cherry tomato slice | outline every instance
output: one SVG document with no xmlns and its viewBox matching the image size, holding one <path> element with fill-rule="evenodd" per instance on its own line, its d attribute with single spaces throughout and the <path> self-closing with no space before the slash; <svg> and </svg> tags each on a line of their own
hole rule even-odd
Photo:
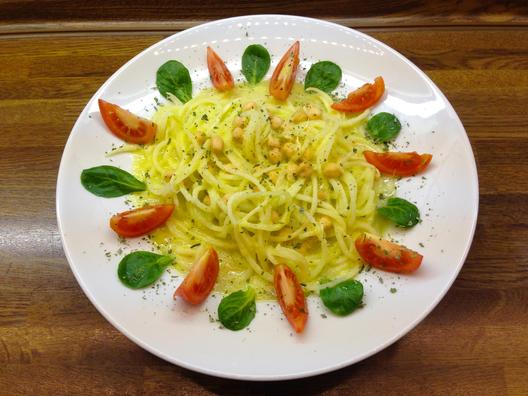
<svg viewBox="0 0 528 396">
<path fill-rule="evenodd" d="M 280 264 L 275 266 L 274 273 L 274 285 L 279 303 L 287 319 L 296 332 L 300 333 L 304 330 L 308 317 L 308 311 L 305 296 L 294 272 L 285 264 Z"/>
<path fill-rule="evenodd" d="M 223 92 L 231 90 L 234 86 L 234 81 L 232 76 L 230 72 L 226 66 L 224 62 L 212 48 L 207 47 L 207 62 L 211 80 L 213 84 L 216 89 Z"/>
<path fill-rule="evenodd" d="M 278 100 L 283 101 L 287 99 L 293 87 L 297 70 L 299 63 L 299 58 L 300 44 L 297 40 L 287 51 L 283 56 L 274 71 L 271 80 L 270 79 L 269 91 L 272 96 Z"/>
<path fill-rule="evenodd" d="M 407 176 L 412 176 L 425 170 L 428 166 L 432 159 L 432 154 L 419 154 L 415 152 L 388 152 L 378 153 L 370 151 L 364 151 L 363 153 L 366 160 L 373 165 L 382 173 L 394 176 L 406 177 Z"/>
<path fill-rule="evenodd" d="M 363 111 L 371 107 L 377 103 L 383 95 L 385 88 L 383 77 L 376 77 L 373 84 L 368 83 L 348 94 L 347 98 L 337 103 L 332 104 L 332 108 L 338 111 L 345 112 L 354 113 Z"/>
<path fill-rule="evenodd" d="M 101 115 L 105 123 L 112 133 L 121 139 L 128 143 L 139 144 L 146 144 L 152 142 L 154 139 L 156 134 L 157 128 L 156 124 L 148 120 L 138 116 L 114 104 L 99 99 L 98 102 Z"/>
<path fill-rule="evenodd" d="M 212 248 L 208 248 L 203 255 L 196 260 L 189 273 L 185 278 L 181 285 L 177 289 L 174 294 L 174 299 L 181 297 L 187 302 L 194 305 L 201 304 L 208 296 L 214 287 L 219 271 L 219 264 L 217 252 Z"/>
<path fill-rule="evenodd" d="M 423 256 L 416 252 L 405 247 L 367 233 L 365 233 L 356 239 L 355 246 L 362 259 L 370 265 L 385 271 L 397 273 L 410 273 L 416 271 L 421 264 Z"/>
<path fill-rule="evenodd" d="M 110 227 L 119 235 L 123 237 L 136 237 L 145 235 L 162 225 L 163 225 L 172 214 L 175 206 L 171 204 L 162 204 L 160 205 L 148 206 L 120 213 L 111 217 L 110 222 Z"/>
</svg>

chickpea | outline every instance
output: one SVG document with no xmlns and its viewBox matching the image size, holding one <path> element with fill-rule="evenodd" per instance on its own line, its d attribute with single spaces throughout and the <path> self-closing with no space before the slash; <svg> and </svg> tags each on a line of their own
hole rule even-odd
<svg viewBox="0 0 528 396">
<path fill-rule="evenodd" d="M 308 118 L 307 114 L 306 113 L 303 109 L 298 109 L 292 116 L 292 122 L 297 123 L 303 122 L 307 120 Z"/>
<path fill-rule="evenodd" d="M 299 167 L 298 165 L 294 163 L 289 163 L 288 166 L 287 170 L 288 174 L 294 175 L 298 173 L 299 169 Z"/>
<path fill-rule="evenodd" d="M 291 227 L 285 226 L 287 227 L 283 227 L 279 232 L 278 236 L 282 238 L 288 238 L 289 240 L 288 236 L 289 236 L 293 233 L 293 229 Z"/>
<path fill-rule="evenodd" d="M 317 106 L 310 104 L 303 106 L 303 109 L 306 114 L 308 118 L 308 119 L 313 120 L 321 118 L 322 113 L 320 109 Z"/>
<path fill-rule="evenodd" d="M 279 148 L 274 148 L 270 150 L 268 156 L 269 161 L 273 164 L 275 164 L 281 161 L 282 159 L 282 154 Z"/>
<path fill-rule="evenodd" d="M 224 149 L 224 143 L 223 139 L 219 136 L 217 135 L 213 135 L 211 138 L 211 149 L 213 153 L 218 154 L 222 153 Z"/>
<path fill-rule="evenodd" d="M 298 169 L 298 174 L 302 177 L 307 178 L 311 176 L 313 171 L 312 165 L 309 163 L 304 161 L 300 163 Z"/>
<path fill-rule="evenodd" d="M 343 169 L 342 168 L 339 164 L 331 162 L 328 162 L 323 168 L 323 173 L 325 177 L 330 178 L 336 178 L 340 177 L 343 173 Z"/>
<path fill-rule="evenodd" d="M 318 197 L 320 200 L 324 200 L 328 198 L 328 193 L 325 191 L 318 191 Z"/>
<path fill-rule="evenodd" d="M 256 106 L 257 106 L 255 102 L 249 102 L 247 103 L 241 108 L 245 111 L 251 110 L 256 108 Z"/>
<path fill-rule="evenodd" d="M 271 214 L 271 219 L 272 223 L 276 223 L 280 220 L 280 216 L 278 212 L 274 210 L 273 210 Z"/>
<path fill-rule="evenodd" d="M 299 249 L 299 253 L 304 254 L 306 254 L 313 250 L 317 243 L 317 240 L 311 237 L 304 240 L 304 241 Z"/>
<path fill-rule="evenodd" d="M 198 144 L 202 145 L 205 141 L 206 140 L 206 136 L 204 132 L 200 131 L 197 131 L 195 135 L 196 141 L 197 139 Z"/>
<path fill-rule="evenodd" d="M 322 225 L 324 230 L 327 231 L 332 227 L 332 220 L 330 217 L 326 216 L 322 216 L 319 220 Z"/>
<path fill-rule="evenodd" d="M 268 139 L 267 143 L 270 148 L 276 148 L 280 147 L 280 141 L 276 138 L 270 135 L 268 138 Z"/>
<path fill-rule="evenodd" d="M 233 122 L 233 126 L 236 127 L 240 127 L 242 128 L 246 126 L 248 119 L 245 117 L 238 116 L 234 118 Z"/>
<path fill-rule="evenodd" d="M 294 143 L 288 142 L 282 146 L 282 151 L 287 158 L 292 158 L 296 152 L 296 146 Z"/>
<path fill-rule="evenodd" d="M 277 181 L 279 176 L 279 171 L 277 170 L 274 170 L 270 172 L 269 173 L 268 175 L 270 179 L 274 185 Z"/>
<path fill-rule="evenodd" d="M 243 140 L 244 136 L 244 130 L 240 127 L 235 127 L 232 132 L 232 136 L 235 141 L 240 142 Z"/>
<path fill-rule="evenodd" d="M 311 148 L 307 148 L 304 152 L 302 156 L 303 159 L 307 161 L 310 161 L 314 156 L 314 152 Z"/>
<path fill-rule="evenodd" d="M 272 129 L 276 130 L 281 128 L 283 124 L 283 119 L 277 116 L 273 116 L 270 121 Z"/>
</svg>

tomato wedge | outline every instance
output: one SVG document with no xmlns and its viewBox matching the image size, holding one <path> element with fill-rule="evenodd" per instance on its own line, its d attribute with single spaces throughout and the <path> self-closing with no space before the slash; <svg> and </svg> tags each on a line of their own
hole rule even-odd
<svg viewBox="0 0 528 396">
<path fill-rule="evenodd" d="M 414 175 L 423 171 L 427 168 L 432 159 L 432 154 L 419 154 L 415 152 L 386 152 L 380 153 L 369 151 L 364 151 L 363 153 L 366 160 L 373 165 L 382 173 L 390 175 L 403 177 Z"/>
<path fill-rule="evenodd" d="M 385 88 L 383 77 L 376 77 L 374 80 L 374 84 L 367 83 L 356 90 L 348 94 L 347 98 L 337 103 L 332 104 L 332 108 L 338 111 L 343 112 L 355 113 L 363 111 L 371 107 L 377 103 L 383 95 Z"/>
<path fill-rule="evenodd" d="M 213 84 L 216 89 L 223 92 L 231 90 L 234 86 L 234 81 L 232 76 L 225 63 L 213 49 L 207 46 L 207 62 L 211 80 Z"/>
<path fill-rule="evenodd" d="M 308 317 L 308 311 L 305 296 L 294 272 L 285 264 L 280 264 L 275 266 L 274 273 L 274 285 L 279 303 L 287 319 L 296 332 L 300 333 L 304 330 Z"/>
<path fill-rule="evenodd" d="M 164 224 L 174 211 L 174 205 L 170 204 L 159 204 L 161 205 L 148 206 L 120 213 L 111 217 L 110 222 L 110 227 L 119 235 L 123 237 L 136 237 L 145 235 Z"/>
<path fill-rule="evenodd" d="M 121 139 L 128 143 L 139 144 L 146 144 L 152 142 L 154 139 L 156 134 L 157 128 L 156 124 L 144 118 L 138 116 L 114 104 L 99 99 L 98 102 L 101 115 L 105 123 L 112 133 Z"/>
<path fill-rule="evenodd" d="M 174 294 L 174 299 L 181 297 L 187 302 L 194 305 L 201 304 L 208 296 L 214 287 L 219 271 L 219 264 L 217 252 L 212 248 L 208 248 L 194 263 L 189 273 L 185 278 L 181 285 L 177 289 Z"/>
<path fill-rule="evenodd" d="M 362 259 L 370 265 L 385 271 L 397 273 L 410 273 L 416 271 L 421 264 L 423 256 L 416 252 L 405 247 L 367 233 L 365 233 L 356 239 L 355 246 Z"/>
<path fill-rule="evenodd" d="M 283 101 L 287 99 L 293 87 L 297 70 L 299 63 L 299 58 L 300 44 L 297 40 L 287 51 L 283 56 L 274 71 L 271 80 L 270 79 L 269 91 L 272 96 L 277 99 Z"/>
</svg>

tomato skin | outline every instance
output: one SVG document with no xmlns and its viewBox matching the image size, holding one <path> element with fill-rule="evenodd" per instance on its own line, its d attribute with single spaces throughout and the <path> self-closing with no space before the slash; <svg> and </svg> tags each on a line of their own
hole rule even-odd
<svg viewBox="0 0 528 396">
<path fill-rule="evenodd" d="M 159 205 L 148 206 L 119 213 L 111 217 L 110 222 L 110 226 L 120 237 L 136 237 L 145 235 L 164 224 L 174 211 L 175 206 L 171 204 L 161 204 Z"/>
<path fill-rule="evenodd" d="M 225 63 L 219 56 L 211 47 L 207 47 L 207 62 L 211 80 L 215 88 L 220 91 L 225 92 L 231 90 L 234 86 L 234 80 L 230 72 L 226 66 Z"/>
<path fill-rule="evenodd" d="M 338 111 L 343 112 L 354 113 L 363 111 L 375 105 L 380 100 L 383 95 L 385 90 L 385 86 L 383 78 L 380 76 L 374 79 L 374 84 L 367 83 L 354 91 L 348 94 L 347 98 L 339 102 L 332 104 L 332 108 Z"/>
<path fill-rule="evenodd" d="M 274 285 L 278 300 L 284 314 L 291 325 L 297 333 L 301 333 L 304 329 L 308 318 L 308 310 L 305 297 L 301 286 L 294 272 L 285 264 L 280 264 L 275 266 L 274 273 Z"/>
<path fill-rule="evenodd" d="M 282 101 L 286 100 L 290 94 L 291 90 L 292 90 L 299 63 L 300 44 L 297 40 L 287 51 L 283 56 L 274 71 L 270 81 L 269 90 L 270 94 L 276 99 Z"/>
<path fill-rule="evenodd" d="M 365 233 L 356 239 L 355 246 L 362 259 L 370 265 L 385 271 L 397 273 L 411 273 L 417 270 L 421 264 L 423 256 L 416 252 L 405 247 L 367 233 Z"/>
<path fill-rule="evenodd" d="M 382 173 L 394 176 L 406 177 L 407 176 L 412 176 L 425 170 L 428 166 L 432 159 L 432 154 L 419 154 L 415 152 L 390 152 L 378 153 L 370 151 L 364 151 L 363 153 L 366 160 L 373 165 Z"/>
<path fill-rule="evenodd" d="M 149 120 L 138 116 L 114 104 L 107 102 L 99 98 L 98 103 L 101 115 L 106 125 L 114 135 L 128 143 L 137 144 L 147 144 L 152 142 L 155 138 L 157 129 L 157 125 Z"/>
<path fill-rule="evenodd" d="M 175 300 L 179 296 L 189 303 L 195 305 L 201 304 L 208 296 L 214 287 L 219 271 L 219 264 L 217 252 L 212 248 L 210 247 L 196 260 L 187 276 L 182 283 L 176 290 L 173 297 Z"/>
</svg>

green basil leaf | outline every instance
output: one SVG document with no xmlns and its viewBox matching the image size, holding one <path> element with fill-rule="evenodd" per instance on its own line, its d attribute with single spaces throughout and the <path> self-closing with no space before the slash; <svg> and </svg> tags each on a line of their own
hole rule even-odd
<svg viewBox="0 0 528 396">
<path fill-rule="evenodd" d="M 145 251 L 136 251 L 125 256 L 120 262 L 118 268 L 118 276 L 122 283 L 128 287 L 134 289 L 143 288 L 150 285 L 159 279 L 166 268 L 168 266 L 173 262 L 174 258 L 168 255 L 161 255 Z"/>
<path fill-rule="evenodd" d="M 412 227 L 420 221 L 420 214 L 418 208 L 410 202 L 401 198 L 391 198 L 387 200 L 386 206 L 378 208 L 378 212 L 385 217 L 397 224 L 398 226 L 406 228 Z"/>
<path fill-rule="evenodd" d="M 141 182 L 128 172 L 113 166 L 104 165 L 83 170 L 81 174 L 81 183 L 86 189 L 97 196 L 109 198 L 110 197 L 116 197 L 128 194 L 128 193 L 138 191 L 144 191 L 146 187 L 145 183 Z"/>
<path fill-rule="evenodd" d="M 327 61 L 321 61 L 312 65 L 307 74 L 304 85 L 306 89 L 310 87 L 314 87 L 328 93 L 334 90 L 338 85 L 341 80 L 342 74 L 341 68 L 333 62 Z"/>
<path fill-rule="evenodd" d="M 255 44 L 247 47 L 242 57 L 242 73 L 250 84 L 256 84 L 262 80 L 268 71 L 270 66 L 271 60 L 270 55 L 266 48 L 259 44 Z"/>
<path fill-rule="evenodd" d="M 393 139 L 397 136 L 401 129 L 401 124 L 397 117 L 390 113 L 382 112 L 375 115 L 368 121 L 366 126 L 368 134 L 376 141 L 383 142 L 387 142 Z"/>
<path fill-rule="evenodd" d="M 256 313 L 255 292 L 252 288 L 249 288 L 244 291 L 240 290 L 230 294 L 222 299 L 218 307 L 218 313 L 219 319 L 223 326 L 231 330 L 237 331 L 242 329 L 249 325 L 254 318 Z"/>
<path fill-rule="evenodd" d="M 163 64 L 158 70 L 156 76 L 156 84 L 160 92 L 165 98 L 169 98 L 169 94 L 176 96 L 184 104 L 192 98 L 192 81 L 188 69 L 181 63 L 175 60 L 170 60 Z"/>
<path fill-rule="evenodd" d="M 325 306 L 332 312 L 337 315 L 342 316 L 348 315 L 356 309 L 361 306 L 363 295 L 363 285 L 358 281 L 351 279 L 349 279 L 338 284 L 332 287 L 325 288 L 320 290 L 320 296 Z"/>
</svg>

